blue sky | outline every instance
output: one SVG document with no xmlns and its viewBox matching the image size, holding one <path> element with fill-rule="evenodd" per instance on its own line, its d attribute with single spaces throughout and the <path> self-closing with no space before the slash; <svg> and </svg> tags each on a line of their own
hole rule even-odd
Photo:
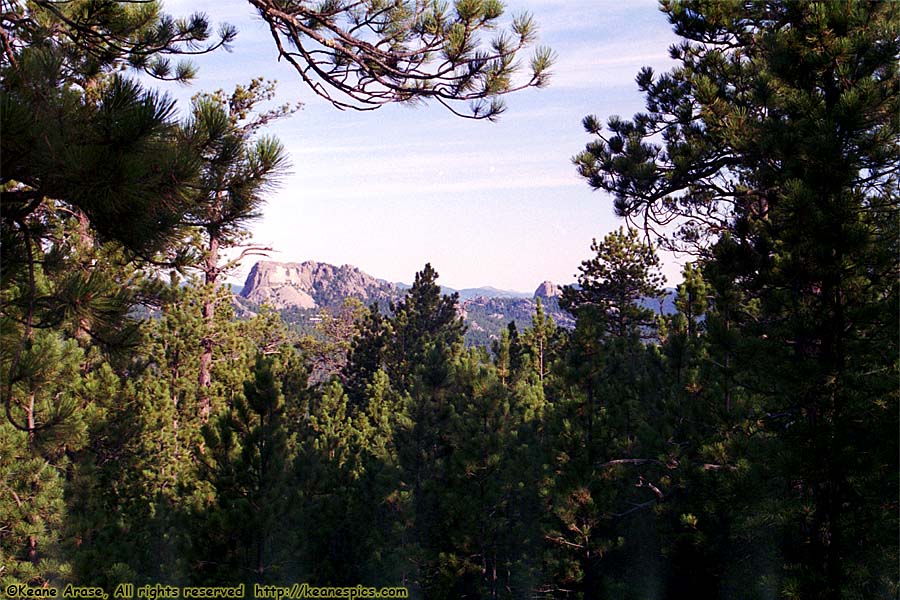
<svg viewBox="0 0 900 600">
<path fill-rule="evenodd" d="M 190 87 L 172 85 L 168 90 L 183 107 L 198 90 L 230 89 L 257 76 L 278 80 L 278 101 L 305 103 L 300 111 L 266 129 L 281 140 L 291 156 L 292 172 L 270 196 L 262 218 L 252 225 L 253 241 L 273 247 L 272 261 L 316 260 L 336 264 L 352 264 L 379 278 L 407 282 L 428 261 L 440 272 L 442 284 L 457 288 L 486 285 L 529 292 L 544 280 L 571 283 L 581 261 L 589 257 L 591 241 L 620 226 L 608 197 L 591 190 L 575 171 L 570 159 L 590 140 L 580 124 L 585 114 L 630 116 L 643 107 L 633 78 L 644 64 L 661 71 L 671 66 L 667 49 L 676 39 L 655 1 L 557 0 L 507 0 L 507 14 L 530 11 L 539 25 L 540 43 L 551 47 L 558 56 L 549 87 L 507 95 L 507 111 L 497 123 L 460 119 L 436 104 L 416 107 L 387 106 L 373 112 L 340 111 L 310 92 L 291 68 L 277 61 L 277 54 L 266 27 L 244 0 L 166 0 L 165 9 L 177 17 L 197 10 L 237 26 L 240 32 L 231 53 L 218 52 L 196 59 L 200 74 Z M 679 262 L 664 255 L 665 272 L 671 286 L 679 279 Z M 231 278 L 240 283 L 252 264 L 249 260 Z"/>
</svg>

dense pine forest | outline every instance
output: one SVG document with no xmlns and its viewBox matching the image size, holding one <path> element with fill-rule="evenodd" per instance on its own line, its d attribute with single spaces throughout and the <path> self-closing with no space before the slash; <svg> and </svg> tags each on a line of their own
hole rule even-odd
<svg viewBox="0 0 900 600">
<path fill-rule="evenodd" d="M 890 599 L 898 596 L 898 416 L 900 304 L 900 3 L 664 0 L 661 6 L 681 42 L 670 49 L 676 68 L 635 74 L 647 107 L 630 119 L 586 116 L 584 149 L 572 159 L 585 184 L 599 190 L 597 211 L 616 211 L 623 227 L 586 244 L 576 285 L 565 288 L 560 303 L 575 326 L 560 328 L 539 305 L 528 328 L 511 324 L 488 346 L 466 346 L 457 296 L 441 294 L 436 268 L 424 265 L 403 297 L 383 309 L 352 304 L 319 324 L 318 335 L 301 337 L 271 309 L 241 320 L 223 283 L 235 260 L 263 252 L 248 239 L 248 226 L 291 161 L 266 126 L 296 110 L 280 103 L 273 84 L 258 78 L 226 92 L 198 92 L 181 117 L 153 80 L 191 80 L 190 54 L 220 51 L 237 33 L 199 14 L 176 20 L 151 2 L 15 0 L 0 6 L 2 181 L 0 304 L 0 595 L 25 598 L 27 590 L 99 585 L 111 596 L 120 583 L 216 586 L 301 583 L 322 586 L 404 586 L 413 598 L 725 599 Z M 534 47 L 533 21 L 520 16 L 505 34 L 494 28 L 505 8 L 495 0 L 453 2 L 248 0 L 271 29 L 280 53 L 324 102 L 343 108 L 422 102 L 475 118 L 495 119 L 504 111 L 503 94 L 552 83 L 553 51 Z M 689 256 L 673 314 L 659 314 L 636 301 L 663 295 L 659 250 Z M 479 31 L 494 42 L 476 45 Z"/>
</svg>

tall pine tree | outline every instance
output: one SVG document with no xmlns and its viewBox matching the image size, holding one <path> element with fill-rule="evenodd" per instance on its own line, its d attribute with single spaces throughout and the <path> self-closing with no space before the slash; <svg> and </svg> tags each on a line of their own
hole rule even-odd
<svg viewBox="0 0 900 600">
<path fill-rule="evenodd" d="M 898 70 L 900 7 L 893 3 L 696 2 L 663 2 L 664 9 L 682 41 L 670 50 L 679 66 L 660 76 L 645 68 L 637 78 L 648 109 L 631 120 L 609 119 L 607 134 L 596 117 L 585 118 L 585 127 L 597 137 L 575 161 L 591 186 L 613 193 L 618 214 L 646 224 L 678 223 L 676 234 L 662 236 L 669 242 L 699 250 L 718 277 L 743 291 L 747 300 L 727 317 L 728 327 L 740 337 L 728 366 L 732 388 L 753 392 L 765 435 L 754 434 L 756 469 L 768 485 L 759 491 L 754 521 L 778 540 L 765 578 L 786 597 L 833 598 L 890 596 L 896 589 L 896 532 L 897 460 L 897 338 L 898 264 L 898 165 L 900 158 L 900 74 Z"/>
</svg>

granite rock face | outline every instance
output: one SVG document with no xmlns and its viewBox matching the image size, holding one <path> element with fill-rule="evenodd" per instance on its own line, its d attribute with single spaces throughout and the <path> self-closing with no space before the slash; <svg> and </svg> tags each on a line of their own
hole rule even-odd
<svg viewBox="0 0 900 600">
<path fill-rule="evenodd" d="M 549 299 L 550 298 L 558 298 L 562 293 L 560 287 L 550 281 L 543 281 L 534 292 L 533 298 Z"/>
<path fill-rule="evenodd" d="M 267 304 L 277 309 L 295 308 L 308 309 L 340 306 L 345 298 L 358 298 L 366 304 L 395 299 L 402 293 L 392 284 L 381 281 L 350 265 L 337 266 L 311 261 L 300 263 L 284 263 L 268 261 L 260 261 L 253 265 L 240 295 L 257 304 Z"/>
</svg>

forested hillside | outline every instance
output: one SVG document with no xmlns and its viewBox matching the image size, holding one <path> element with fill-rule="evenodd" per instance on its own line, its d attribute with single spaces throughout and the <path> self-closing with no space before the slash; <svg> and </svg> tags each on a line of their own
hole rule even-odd
<svg viewBox="0 0 900 600">
<path fill-rule="evenodd" d="M 0 11 L 0 208 L 0 394 L 0 590 L 13 599 L 72 584 L 101 587 L 111 598 L 118 585 L 236 586 L 254 598 L 254 584 L 404 587 L 412 598 L 703 599 L 886 599 L 898 596 L 898 398 L 900 375 L 900 4 L 889 2 L 668 2 L 660 4 L 681 42 L 670 49 L 677 66 L 669 72 L 636 74 L 647 109 L 629 119 L 584 117 L 586 146 L 572 161 L 585 183 L 610 198 L 623 226 L 589 241 L 574 285 L 530 299 L 465 299 L 441 292 L 437 270 L 426 263 L 403 293 L 375 279 L 379 291 L 320 315 L 313 336 L 299 334 L 272 308 L 239 317 L 224 280 L 236 262 L 266 251 L 249 239 L 248 226 L 291 165 L 285 147 L 265 129 L 296 110 L 275 100 L 275 84 L 255 78 L 228 91 L 199 92 L 178 117 L 172 99 L 154 89 L 154 78 L 189 81 L 194 68 L 178 59 L 228 46 L 236 31 L 222 26 L 216 35 L 205 15 L 171 19 L 153 2 L 6 1 Z M 520 16 L 502 30 L 503 4 L 490 0 L 458 0 L 452 3 L 248 0 L 270 29 L 279 55 L 326 104 L 367 109 L 391 102 L 436 104 L 470 117 L 494 119 L 503 111 L 502 95 L 547 83 L 554 53 L 534 46 L 534 20 Z M 678 249 L 688 259 L 670 311 L 646 303 L 664 296 L 659 249 Z M 463 333 L 516 303 L 531 303 L 481 346 L 466 345 Z M 348 278 L 368 282 L 358 270 L 344 266 Z M 338 291 L 320 285 L 322 298 L 339 298 Z"/>
</svg>

